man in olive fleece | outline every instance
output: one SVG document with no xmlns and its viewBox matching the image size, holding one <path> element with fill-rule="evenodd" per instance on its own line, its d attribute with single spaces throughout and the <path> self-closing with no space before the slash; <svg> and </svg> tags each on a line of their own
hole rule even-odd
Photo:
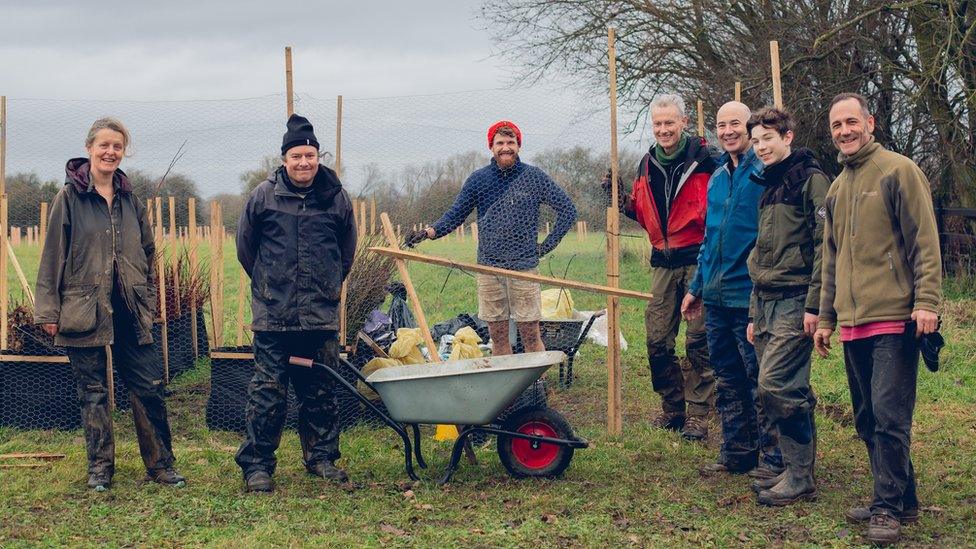
<svg viewBox="0 0 976 549">
<path fill-rule="evenodd" d="M 747 337 L 755 346 L 759 365 L 758 392 L 765 413 L 776 429 L 786 469 L 774 478 L 755 480 L 752 485 L 760 504 L 779 506 L 817 497 L 814 475 L 816 436 L 814 421 L 815 396 L 810 384 L 811 356 L 819 309 L 822 236 L 826 212 L 823 205 L 830 183 L 811 151 L 806 148 L 792 149 L 794 121 L 788 112 L 774 108 L 765 108 L 753 115 L 748 124 L 754 150 L 764 166 L 761 174 L 752 175 L 752 180 L 762 186 L 757 241 L 748 258 L 748 267 L 753 284 Z"/>
<path fill-rule="evenodd" d="M 917 520 L 918 508 L 914 470 L 910 455 L 910 435 L 915 402 L 919 353 L 917 337 L 938 330 L 938 310 L 942 302 L 940 249 L 929 184 L 923 172 L 912 160 L 888 150 L 873 140 L 874 121 L 863 96 L 847 93 L 835 96 L 829 112 L 830 131 L 844 169 L 831 185 L 826 201 L 821 303 L 814 345 L 821 356 L 827 356 L 834 327 L 839 324 L 857 431 L 866 444 L 874 480 L 874 498 L 869 507 L 854 507 L 847 512 L 848 520 L 869 523 L 867 539 L 875 543 L 893 543 L 899 539 L 901 523 Z"/>
</svg>

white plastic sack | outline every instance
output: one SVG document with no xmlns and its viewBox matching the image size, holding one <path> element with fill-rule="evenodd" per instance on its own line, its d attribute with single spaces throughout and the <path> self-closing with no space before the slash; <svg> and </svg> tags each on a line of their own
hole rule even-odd
<svg viewBox="0 0 976 549">
<path fill-rule="evenodd" d="M 608 330 L 607 315 L 603 315 L 596 319 L 590 329 L 587 335 L 587 339 L 601 346 L 608 347 Z M 593 311 L 575 311 L 575 318 L 584 319 L 584 325 L 594 313 Z M 628 344 L 621 331 L 619 335 L 619 342 L 621 351 L 626 351 L 628 348 Z"/>
</svg>

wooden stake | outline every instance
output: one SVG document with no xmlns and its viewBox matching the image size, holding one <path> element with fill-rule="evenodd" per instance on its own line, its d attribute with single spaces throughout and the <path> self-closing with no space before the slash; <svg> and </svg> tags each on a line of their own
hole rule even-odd
<svg viewBox="0 0 976 549">
<path fill-rule="evenodd" d="M 176 204 L 174 196 L 169 196 L 168 201 L 171 249 L 170 251 L 172 266 L 172 281 L 174 292 L 174 310 L 177 317 L 181 316 L 181 310 L 179 286 L 179 275 L 177 245 Z"/>
<path fill-rule="evenodd" d="M 292 57 L 292 48 L 288 45 L 285 49 L 285 61 L 286 83 L 286 91 L 287 101 L 286 108 L 287 116 L 290 117 L 294 112 L 293 78 Z"/>
<path fill-rule="evenodd" d="M 622 397 L 622 374 L 619 339 L 619 327 L 620 315 L 618 297 L 611 295 L 607 301 L 608 333 L 607 361 L 608 373 L 608 432 L 616 436 L 622 433 L 621 401 Z M 617 130 L 617 85 L 616 68 L 615 29 L 611 26 L 608 30 L 610 125 L 611 182 L 616 181 L 619 173 Z M 618 185 L 612 184 L 611 206 L 607 210 L 607 285 L 612 288 L 619 288 L 619 213 L 617 207 L 619 196 Z"/>
<path fill-rule="evenodd" d="M 198 260 L 198 236 L 196 222 L 195 201 L 195 197 L 188 197 L 188 231 L 189 263 L 190 279 L 194 281 L 198 280 L 199 271 Z M 196 283 L 191 285 L 190 302 L 191 319 L 190 324 L 191 328 L 192 348 L 194 358 L 199 357 L 196 299 Z"/>
<path fill-rule="evenodd" d="M 475 242 L 479 241 L 478 240 L 478 226 L 476 222 L 471 224 L 471 227 L 472 237 Z"/>
<path fill-rule="evenodd" d="M 736 83 L 735 81 L 735 90 L 734 97 L 735 101 L 740 102 L 741 102 L 741 89 L 742 85 L 741 82 L 737 81 Z"/>
<path fill-rule="evenodd" d="M 244 316 L 245 293 L 244 289 L 247 282 L 246 274 L 242 266 L 239 274 L 238 287 L 237 322 L 235 344 L 238 347 L 242 346 L 243 342 L 244 327 L 245 323 Z"/>
<path fill-rule="evenodd" d="M 652 294 L 639 292 L 615 287 L 592 284 L 569 279 L 564 279 L 540 275 L 527 272 L 510 270 L 423 254 L 392 247 L 374 247 L 367 248 L 367 250 L 397 259 L 413 261 L 463 270 L 478 273 L 488 274 L 560 287 L 573 289 L 620 297 L 637 299 L 646 301 L 652 299 Z"/>
<path fill-rule="evenodd" d="M 7 254 L 0 252 L 0 350 L 6 350 L 8 347 L 8 313 L 9 301 L 8 278 L 8 263 Z M 0 196 L 0 246 L 6 248 L 10 245 L 7 238 L 8 216 L 8 196 L 3 192 Z M 4 115 L 4 128 L 5 126 L 5 113 Z"/>
<path fill-rule="evenodd" d="M 7 247 L 8 220 L 6 186 L 6 161 L 7 129 L 6 96 L 0 96 L 0 234 L 0 245 Z M 9 302 L 7 274 L 7 261 L 6 254 L 0 253 L 0 295 L 0 334 L 0 350 L 6 350 L 8 346 L 8 312 Z"/>
<path fill-rule="evenodd" d="M 408 300 L 429 351 L 432 362 L 441 362 L 440 358 L 430 332 L 425 315 L 414 287 L 405 261 L 401 258 L 397 258 L 395 262 L 402 282 L 407 292 Z M 380 213 L 380 218 L 385 237 L 388 241 L 389 249 L 399 251 L 399 243 L 395 235 L 392 224 L 387 213 Z M 382 250 L 382 248 L 369 248 L 375 251 Z"/>
<path fill-rule="evenodd" d="M 342 165 L 341 161 L 342 157 L 341 137 L 342 121 L 343 99 L 343 95 L 338 95 L 337 100 L 336 136 L 335 155 L 335 171 L 340 180 L 342 176 Z"/>
<path fill-rule="evenodd" d="M 220 203 L 212 201 L 211 210 L 211 225 L 210 229 L 211 241 L 211 302 L 213 317 L 213 347 L 223 347 L 224 318 L 223 303 L 223 240 L 222 209 Z"/>
<path fill-rule="evenodd" d="M 162 203 L 162 197 L 156 197 L 155 202 L 155 215 L 157 222 L 155 226 L 156 254 L 157 271 L 159 286 L 158 290 L 161 324 L 161 342 L 163 361 L 163 365 L 164 383 L 169 383 L 169 363 L 168 334 L 166 288 L 166 278 L 164 262 L 164 257 Z"/>
<path fill-rule="evenodd" d="M 702 137 L 705 135 L 705 129 L 704 110 L 703 101 L 699 99 L 697 102 L 697 119 L 698 135 Z"/>
<path fill-rule="evenodd" d="M 551 229 L 550 222 L 547 221 L 545 224 L 545 234 L 547 237 L 550 233 L 551 235 Z"/>
<path fill-rule="evenodd" d="M 106 381 L 108 396 L 109 407 L 112 411 L 116 410 L 114 374 L 113 358 L 111 345 L 107 345 L 104 347 L 106 355 Z"/>
<path fill-rule="evenodd" d="M 367 229 L 366 201 L 361 199 L 360 204 L 360 217 L 359 238 L 364 239 L 366 235 Z"/>
<path fill-rule="evenodd" d="M 6 244 L 6 250 L 12 265 L 13 266 L 18 279 L 31 307 L 34 308 L 35 299 L 31 287 L 26 278 L 22 270 L 18 260 L 14 252 L 13 247 L 9 241 Z"/>
<path fill-rule="evenodd" d="M 781 82 L 779 49 L 778 45 L 778 41 L 770 41 L 771 69 L 772 75 L 774 106 L 779 109 L 783 108 L 782 86 Z"/>
<path fill-rule="evenodd" d="M 370 197 L 370 227 L 369 234 L 376 234 L 376 203 L 375 196 Z"/>
</svg>

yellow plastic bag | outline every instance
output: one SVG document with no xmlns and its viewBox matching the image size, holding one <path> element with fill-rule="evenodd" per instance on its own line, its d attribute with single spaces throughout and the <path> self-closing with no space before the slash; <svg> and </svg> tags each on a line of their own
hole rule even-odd
<svg viewBox="0 0 976 549">
<path fill-rule="evenodd" d="M 423 340 L 419 328 L 398 328 L 396 340 L 391 346 L 388 353 L 390 357 L 399 360 L 401 364 L 421 364 L 426 362 L 422 353 L 419 347 Z M 432 352 L 436 352 L 435 348 Z"/>
<path fill-rule="evenodd" d="M 449 358 L 451 361 L 464 359 L 479 358 L 484 355 L 478 345 L 482 341 L 475 330 L 469 326 L 465 326 L 456 332 L 452 345 L 451 353 Z"/>
<path fill-rule="evenodd" d="M 400 361 L 392 358 L 386 358 L 376 357 L 367 362 L 363 367 L 361 372 L 364 377 L 368 377 L 372 373 L 381 369 L 403 365 Z M 357 389 L 362 395 L 371 400 L 379 400 L 379 395 L 367 387 L 362 381 L 357 381 Z"/>
<path fill-rule="evenodd" d="M 569 319 L 573 318 L 574 310 L 574 303 L 570 291 L 567 289 L 554 288 L 545 290 L 541 292 L 541 311 L 543 319 Z"/>
</svg>

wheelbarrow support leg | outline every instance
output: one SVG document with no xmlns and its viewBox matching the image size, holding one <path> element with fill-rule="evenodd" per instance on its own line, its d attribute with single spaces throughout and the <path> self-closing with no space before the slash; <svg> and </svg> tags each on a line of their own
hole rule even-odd
<svg viewBox="0 0 976 549">
<path fill-rule="evenodd" d="M 437 484 L 443 485 L 449 482 L 453 474 L 456 470 L 460 462 L 462 454 L 470 436 L 477 432 L 482 431 L 476 427 L 465 427 L 460 433 L 453 447 L 450 460 L 444 476 Z"/>
<path fill-rule="evenodd" d="M 418 466 L 423 469 L 428 468 L 422 455 L 421 446 L 421 436 L 419 426 L 416 424 L 411 424 L 414 440 L 414 453 Z"/>
</svg>

